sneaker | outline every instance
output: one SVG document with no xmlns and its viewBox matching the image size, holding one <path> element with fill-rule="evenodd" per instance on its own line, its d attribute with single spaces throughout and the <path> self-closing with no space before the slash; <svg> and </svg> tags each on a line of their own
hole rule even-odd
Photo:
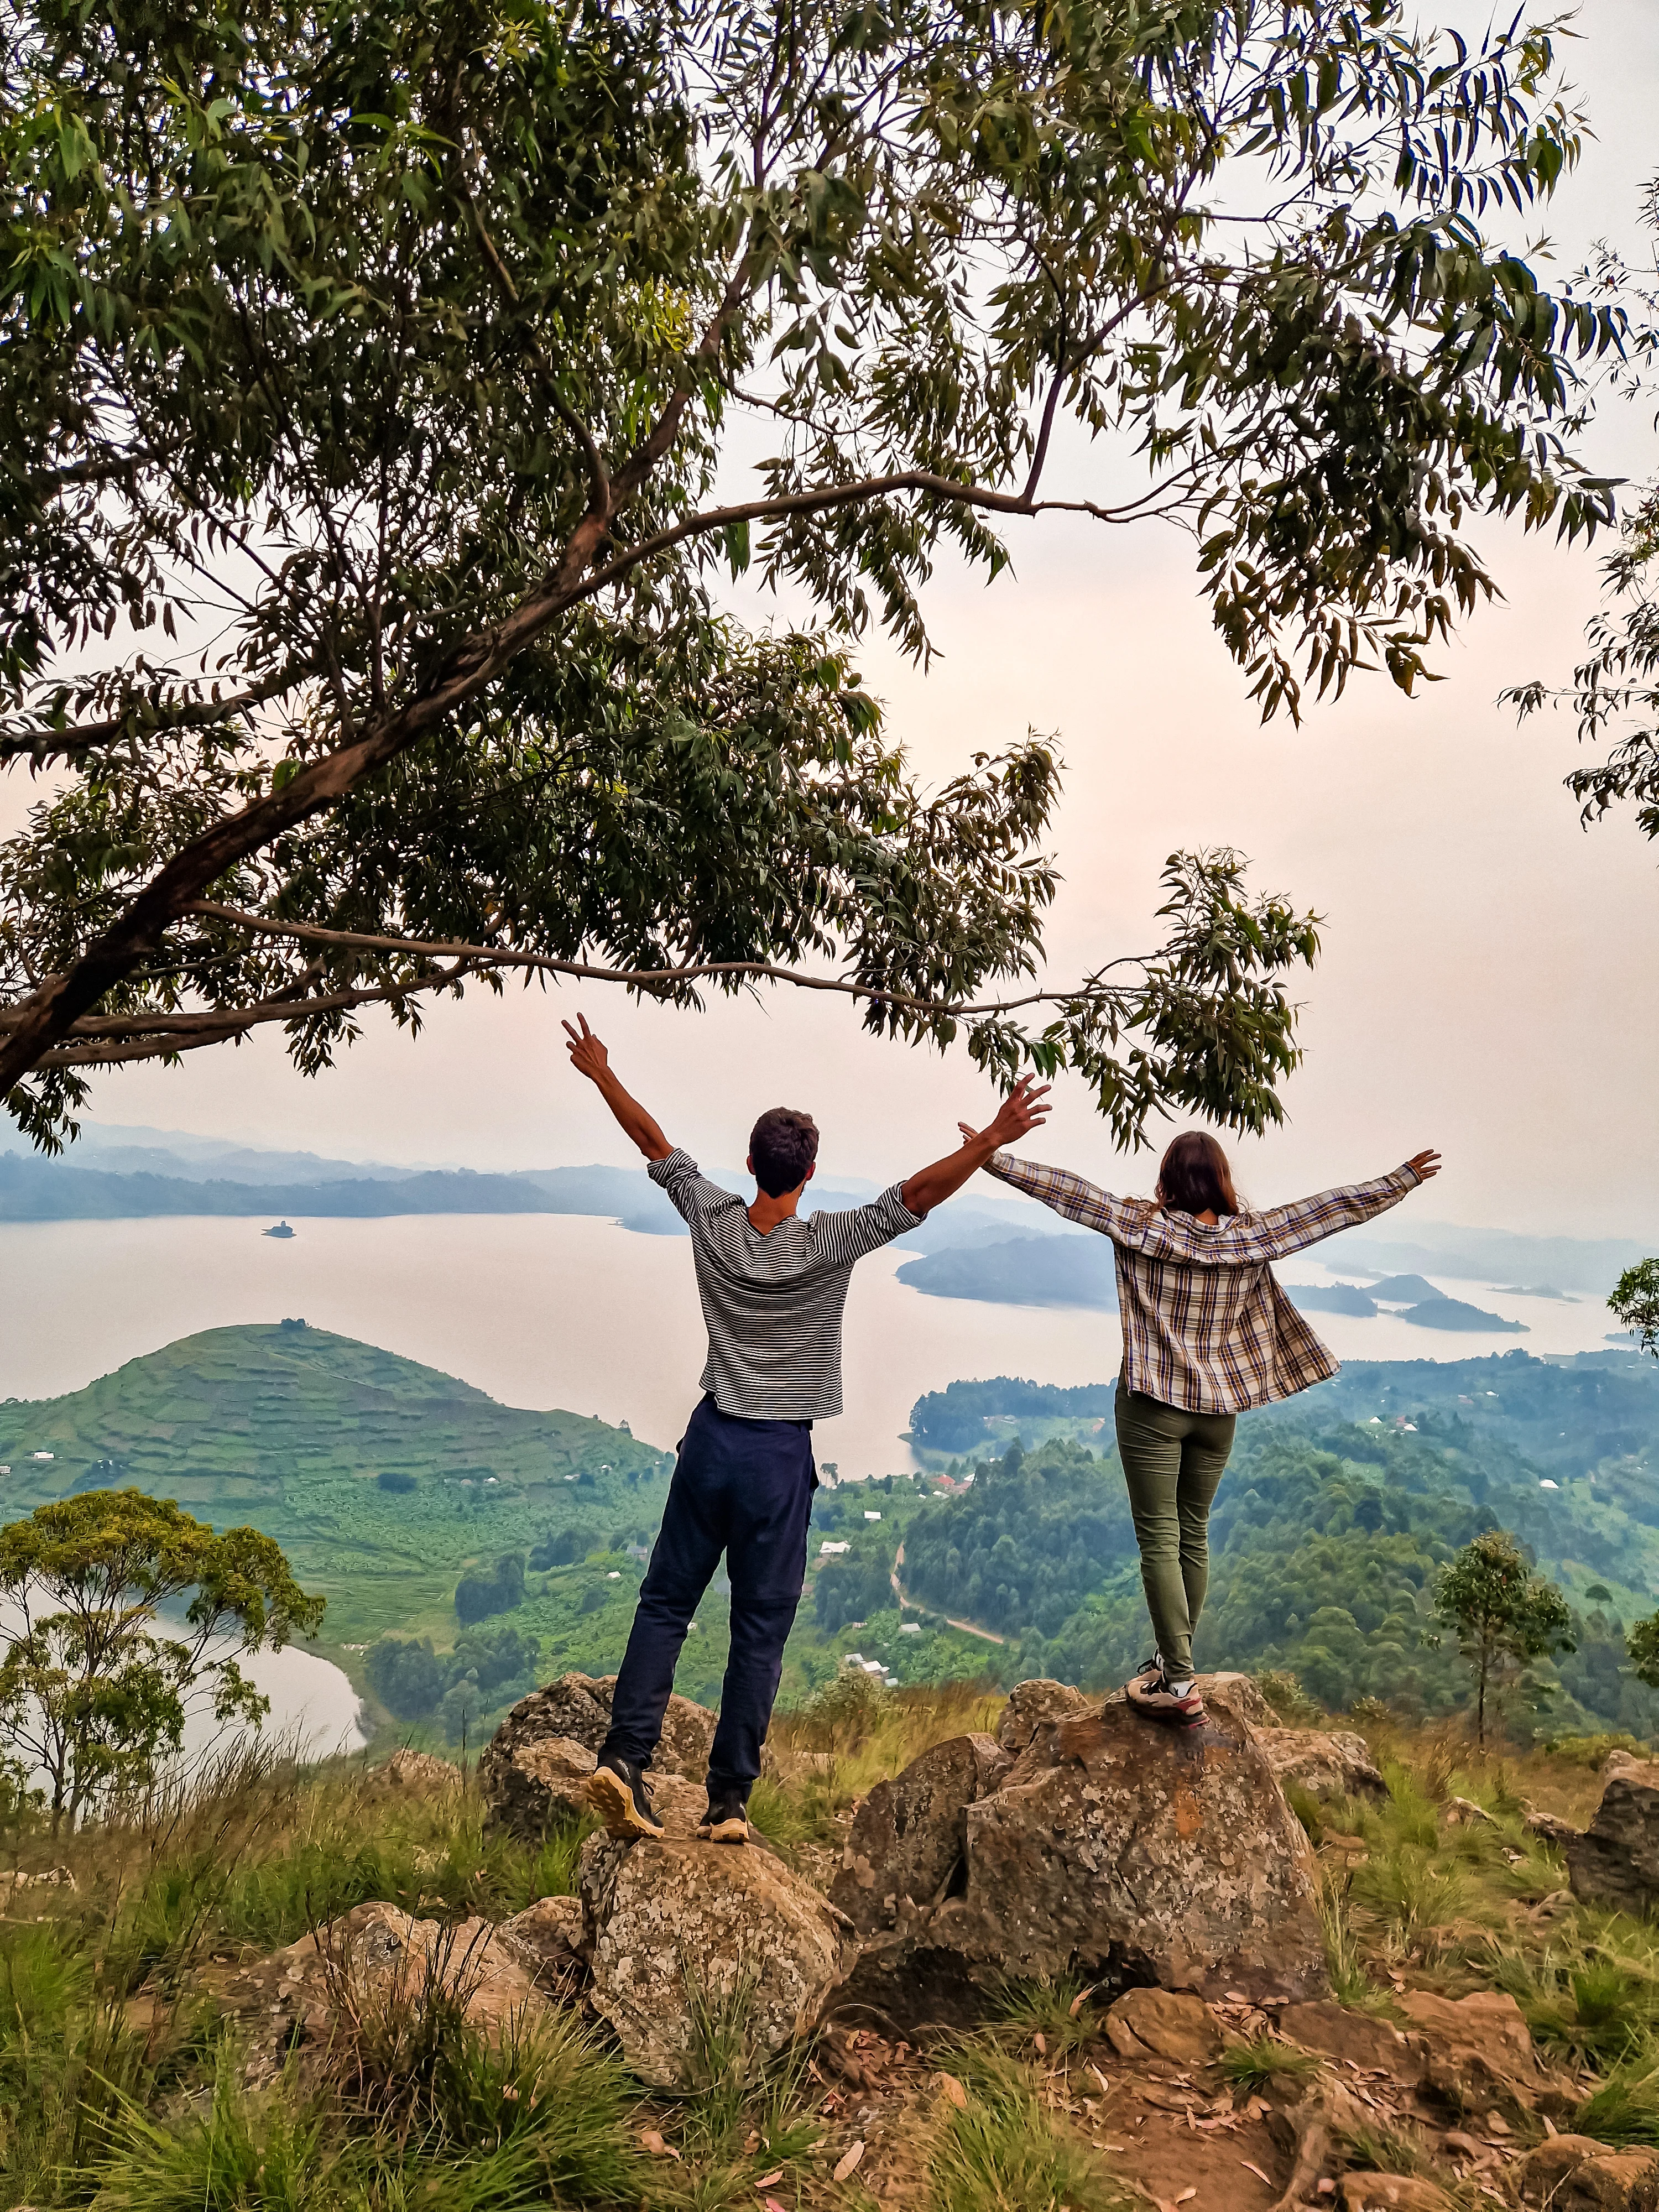
<svg viewBox="0 0 1659 2212">
<path fill-rule="evenodd" d="M 607 1754 L 587 1779 L 584 1792 L 586 1801 L 599 1814 L 610 1834 L 630 1841 L 646 1837 L 660 1838 L 665 1832 L 654 1817 L 643 1770 L 622 1758 Z"/>
<path fill-rule="evenodd" d="M 1164 1672 L 1161 1655 L 1155 1652 L 1136 1672 L 1125 1685 L 1125 1695 L 1133 1700 L 1139 1696 L 1162 1688 L 1164 1682 Z"/>
<path fill-rule="evenodd" d="M 1154 1671 L 1146 1668 L 1125 1686 L 1129 1705 L 1146 1718 L 1179 1728 L 1197 1727 L 1207 1718 L 1203 1699 L 1190 1680 L 1180 1695 L 1170 1686 L 1159 1663 Z"/>
<path fill-rule="evenodd" d="M 746 1844 L 750 1835 L 744 1797 L 732 1790 L 710 1791 L 705 1815 L 696 1832 L 698 1838 L 727 1844 Z"/>
</svg>

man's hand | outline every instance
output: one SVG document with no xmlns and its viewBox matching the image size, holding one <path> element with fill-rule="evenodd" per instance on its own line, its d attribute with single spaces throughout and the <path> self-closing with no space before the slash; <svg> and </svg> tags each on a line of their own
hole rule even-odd
<svg viewBox="0 0 1659 2212">
<path fill-rule="evenodd" d="M 1442 1165 L 1441 1156 L 1434 1150 L 1427 1150 L 1412 1158 L 1407 1164 L 1417 1175 L 1420 1182 L 1425 1182 L 1438 1173 Z"/>
<path fill-rule="evenodd" d="M 649 1161 L 665 1159 L 672 1149 L 660 1128 L 649 1114 L 626 1091 L 611 1070 L 605 1046 L 591 1030 L 584 1016 L 578 1014 L 579 1029 L 563 1021 L 571 1064 L 575 1071 L 595 1084 L 620 1127 Z"/>
<path fill-rule="evenodd" d="M 985 1144 L 994 1152 L 1018 1141 L 1047 1118 L 1052 1108 L 1046 1102 L 1052 1085 L 1036 1085 L 1035 1077 L 1029 1076 L 1020 1079 L 990 1123 L 981 1132 L 963 1122 L 957 1123 L 965 1146 Z"/>
<path fill-rule="evenodd" d="M 902 1188 L 903 1202 L 912 1212 L 925 1214 L 955 1193 L 1004 1146 L 1012 1143 L 1045 1119 L 1051 1108 L 1045 1103 L 1050 1085 L 1037 1085 L 1033 1076 L 1021 1078 L 990 1124 L 979 1132 L 963 1123 L 957 1124 L 964 1139 L 961 1150 L 908 1179 Z"/>
<path fill-rule="evenodd" d="M 577 1073 L 597 1083 L 609 1071 L 608 1053 L 602 1042 L 591 1030 L 584 1016 L 578 1014 L 579 1030 L 567 1021 L 561 1023 L 566 1033 L 571 1064 Z"/>
</svg>

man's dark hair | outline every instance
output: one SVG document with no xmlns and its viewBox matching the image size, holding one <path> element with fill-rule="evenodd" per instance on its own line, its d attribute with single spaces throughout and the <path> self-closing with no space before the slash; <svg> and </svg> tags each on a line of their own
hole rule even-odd
<svg viewBox="0 0 1659 2212">
<path fill-rule="evenodd" d="M 802 1185 L 817 1157 L 820 1133 L 811 1115 L 780 1107 L 763 1113 L 754 1126 L 750 1140 L 750 1153 L 757 1183 L 768 1196 L 776 1198 Z"/>
</svg>

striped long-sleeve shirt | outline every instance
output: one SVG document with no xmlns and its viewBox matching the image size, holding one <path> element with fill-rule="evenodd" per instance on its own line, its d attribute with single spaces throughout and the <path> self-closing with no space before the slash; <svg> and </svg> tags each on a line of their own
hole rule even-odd
<svg viewBox="0 0 1659 2212">
<path fill-rule="evenodd" d="M 708 1334 L 708 1358 L 700 1382 L 724 1413 L 754 1419 L 817 1419 L 842 1412 L 842 1323 L 852 1269 L 858 1260 L 919 1224 L 921 1218 L 905 1206 L 897 1184 L 863 1207 L 786 1218 L 763 1236 L 750 1223 L 745 1200 L 701 1176 L 696 1164 L 679 1148 L 648 1169 L 690 1227 L 698 1290 Z"/>
<path fill-rule="evenodd" d="M 1408 1164 L 1376 1181 L 1337 1188 L 1257 1213 L 1243 1213 L 1207 1225 L 1189 1213 L 1164 1212 L 1150 1200 L 1118 1199 L 1074 1175 L 1002 1152 L 993 1157 L 988 1171 L 1071 1218 L 1109 1237 L 1114 1243 L 1122 1334 L 1124 1387 L 1189 1412 L 1231 1414 L 1287 1397 L 1338 1372 L 1339 1363 L 1291 1303 L 1273 1275 L 1270 1263 L 1371 1218 L 1403 1200 L 1420 1180 Z"/>
</svg>

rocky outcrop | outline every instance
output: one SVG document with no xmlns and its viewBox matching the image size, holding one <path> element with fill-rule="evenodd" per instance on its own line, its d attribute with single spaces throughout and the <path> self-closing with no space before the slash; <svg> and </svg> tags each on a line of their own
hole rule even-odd
<svg viewBox="0 0 1659 2212">
<path fill-rule="evenodd" d="M 1618 2150 L 1582 2136 L 1559 2135 L 1538 2146 L 1522 2160 L 1513 2177 L 1522 2207 L 1549 2207 L 1549 2212 L 1659 2212 L 1659 2161 L 1651 2149 Z"/>
<path fill-rule="evenodd" d="M 1190 1732 L 1165 1731 L 1139 1718 L 1120 1698 L 1080 1711 L 1048 1693 L 1060 1686 L 1031 1685 L 1010 1738 L 1030 1729 L 1011 1771 L 963 1809 L 963 1855 L 938 1902 L 863 1950 L 836 2006 L 866 2006 L 902 2028 L 972 2021 L 1005 1979 L 1045 1979 L 1073 1972 L 1111 1989 L 1147 1984 L 1218 1997 L 1227 1990 L 1297 1999 L 1324 1995 L 1328 1987 L 1310 1850 L 1249 1724 L 1231 1708 L 1228 1686 L 1212 1679 L 1206 1691 L 1209 1723 Z M 872 1861 L 872 1892 L 898 1894 Z"/>
<path fill-rule="evenodd" d="M 514 1705 L 480 1759 L 478 1777 L 485 1803 L 487 1826 L 534 1840 L 583 1810 L 583 1787 L 608 1730 L 615 1680 L 569 1674 Z M 712 1712 L 676 1694 L 671 1697 L 652 1771 L 653 1782 L 672 1777 L 694 1784 L 704 1781 L 715 1722 Z"/>
<path fill-rule="evenodd" d="M 1601 1908 L 1643 1915 L 1659 1903 L 1659 1765 L 1626 1759 L 1619 1765 L 1610 1762 L 1602 1796 L 1588 1831 L 1566 1841 L 1565 1847 L 1571 1889 L 1580 1899 Z"/>
<path fill-rule="evenodd" d="M 1364 1739 L 1352 1731 L 1297 1729 L 1270 1726 L 1258 1731 L 1263 1750 L 1282 1787 L 1296 1785 L 1318 1799 L 1359 1796 L 1379 1798 L 1387 1795 L 1387 1785 Z"/>
<path fill-rule="evenodd" d="M 830 1902 L 849 1919 L 862 1938 L 880 1935 L 933 1910 L 965 1857 L 967 1807 L 992 1791 L 1013 1763 L 1010 1754 L 988 1735 L 968 1735 L 946 1741 L 921 1753 L 899 1777 L 878 1783 L 854 1813 L 844 1849 L 842 1864 L 830 1889 Z"/>
<path fill-rule="evenodd" d="M 238 2025 L 246 2047 L 246 2079 L 256 2087 L 275 2079 L 295 2053 L 304 2071 L 313 2068 L 328 2051 L 341 2047 L 342 2030 L 352 2020 L 414 2012 L 435 1988 L 461 2004 L 465 2018 L 493 2041 L 508 2033 L 513 2024 L 544 2006 L 531 1969 L 492 1923 L 476 1917 L 451 1926 L 415 1918 L 387 1903 L 368 1902 L 265 1960 L 208 1983 L 223 2013 Z"/>
<path fill-rule="evenodd" d="M 588 1932 L 589 2002 L 616 2033 L 630 2067 L 652 2087 L 686 2090 L 698 2086 L 697 2010 L 742 2004 L 751 2062 L 769 2057 L 816 2022 L 850 1948 L 844 1919 L 823 1897 L 767 1852 L 673 1838 L 623 1845 L 603 1835 L 590 1838 L 581 1855 L 581 1893 Z"/>
</svg>

